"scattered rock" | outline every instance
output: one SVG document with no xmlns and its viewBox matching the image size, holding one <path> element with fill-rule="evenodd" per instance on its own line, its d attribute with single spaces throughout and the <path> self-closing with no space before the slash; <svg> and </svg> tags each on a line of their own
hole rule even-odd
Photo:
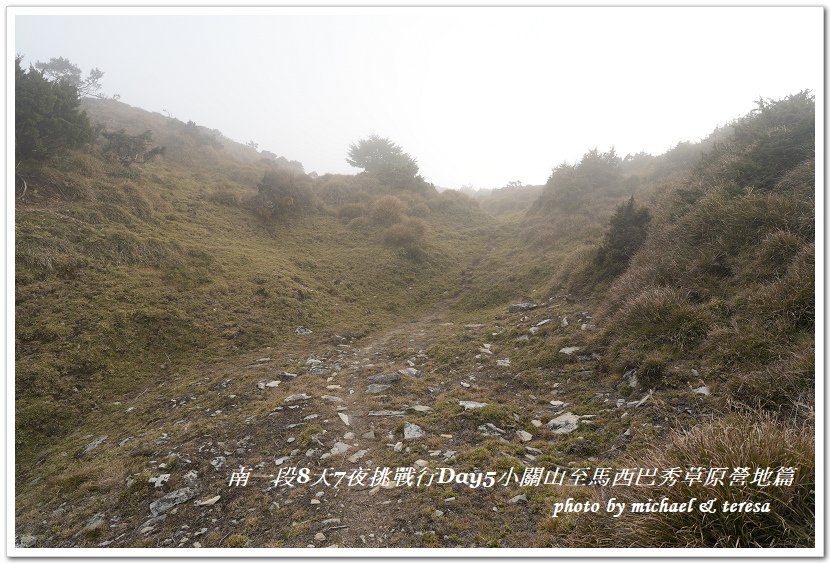
<svg viewBox="0 0 830 563">
<path fill-rule="evenodd" d="M 411 407 L 411 408 L 417 412 L 424 413 L 428 413 L 433 411 L 432 407 L 421 405 L 415 405 Z"/>
<path fill-rule="evenodd" d="M 195 506 L 212 506 L 221 499 L 221 495 L 216 495 L 216 496 L 200 500 L 195 502 Z"/>
<path fill-rule="evenodd" d="M 512 497 L 509 501 L 509 502 L 515 504 L 521 502 L 526 503 L 528 499 L 526 494 L 522 494 Z"/>
<path fill-rule="evenodd" d="M 348 457 L 348 461 L 352 463 L 356 462 L 365 456 L 368 452 L 368 450 L 362 449 L 364 450 L 360 450 L 352 455 Z"/>
<path fill-rule="evenodd" d="M 350 426 L 350 418 L 347 414 L 340 412 L 337 413 L 339 417 L 346 426 Z"/>
<path fill-rule="evenodd" d="M 338 441 L 334 445 L 330 451 L 330 455 L 337 455 L 345 453 L 350 447 L 349 445 Z"/>
<path fill-rule="evenodd" d="M 539 327 L 534 326 L 529 329 L 529 333 L 532 335 L 536 335 L 539 331 L 540 330 Z"/>
<path fill-rule="evenodd" d="M 637 369 L 630 369 L 624 373 L 623 377 L 628 380 L 628 385 L 632 388 L 636 388 L 638 384 L 637 373 Z"/>
<path fill-rule="evenodd" d="M 190 470 L 183 476 L 184 480 L 188 482 L 189 483 L 195 483 L 198 479 L 198 472 L 194 470 Z"/>
<path fill-rule="evenodd" d="M 564 347 L 559 350 L 559 354 L 560 353 L 567 355 L 570 355 L 580 350 L 581 349 L 580 347 L 572 346 L 567 346 L 569 347 Z"/>
<path fill-rule="evenodd" d="M 563 328 L 565 328 L 569 326 L 569 322 L 568 321 L 567 316 L 563 316 L 560 325 Z"/>
<path fill-rule="evenodd" d="M 568 404 L 568 403 L 564 402 L 560 400 L 552 400 L 549 402 L 552 407 L 557 408 L 562 408 Z"/>
<path fill-rule="evenodd" d="M 280 385 L 281 382 L 278 380 L 271 380 L 265 384 L 265 387 L 270 388 L 274 388 Z"/>
<path fill-rule="evenodd" d="M 692 390 L 693 393 L 703 395 L 708 397 L 711 393 L 710 389 L 706 386 L 702 386 Z"/>
<path fill-rule="evenodd" d="M 481 328 L 485 326 L 484 324 L 476 324 L 472 323 L 470 324 L 466 324 L 462 326 L 466 329 L 474 329 Z"/>
<path fill-rule="evenodd" d="M 478 426 L 479 431 L 486 436 L 498 436 L 505 435 L 506 431 L 496 426 L 492 423 L 488 423 Z"/>
<path fill-rule="evenodd" d="M 534 303 L 527 302 L 521 303 L 511 304 L 508 308 L 508 313 L 514 313 L 526 311 L 534 309 L 538 307 L 538 305 Z"/>
<path fill-rule="evenodd" d="M 150 513 L 154 516 L 158 516 L 166 512 L 177 505 L 188 501 L 195 495 L 195 491 L 189 487 L 185 487 L 172 492 L 159 499 L 158 499 L 150 504 Z"/>
<path fill-rule="evenodd" d="M 489 403 L 484 403 L 473 401 L 459 401 L 459 405 L 463 407 L 465 411 L 480 409 L 486 407 Z"/>
<path fill-rule="evenodd" d="M 409 440 L 417 439 L 423 437 L 425 434 L 424 430 L 418 425 L 406 422 L 404 426 L 404 439 Z"/>
<path fill-rule="evenodd" d="M 294 333 L 298 335 L 305 335 L 312 334 L 311 330 L 303 326 L 297 326 L 299 327 L 295 328 Z"/>
<path fill-rule="evenodd" d="M 89 532 L 97 529 L 105 525 L 106 519 L 105 515 L 102 511 L 92 516 L 87 522 L 83 529 L 84 532 Z"/>
<path fill-rule="evenodd" d="M 367 392 L 371 394 L 376 394 L 381 393 L 385 391 L 391 387 L 391 385 L 385 384 L 380 384 L 374 383 L 367 386 Z"/>
<path fill-rule="evenodd" d="M 369 411 L 368 416 L 376 417 L 389 416 L 402 416 L 405 414 L 404 411 L 386 410 L 379 410 L 377 411 Z"/>
<path fill-rule="evenodd" d="M 511 364 L 511 360 L 506 358 L 504 359 L 500 359 L 496 361 L 497 366 L 504 367 L 509 367 Z"/>
<path fill-rule="evenodd" d="M 542 421 L 537 419 L 533 419 L 532 421 L 531 419 L 531 423 L 534 427 L 538 428 L 544 425 Z"/>
<path fill-rule="evenodd" d="M 321 532 L 319 532 L 315 534 L 314 539 L 317 541 L 325 541 L 326 539 L 326 535 Z"/>
<path fill-rule="evenodd" d="M 286 397 L 282 402 L 287 403 L 307 400 L 311 399 L 311 396 L 305 393 L 301 393 L 297 394 L 293 394 Z"/>
<path fill-rule="evenodd" d="M 421 372 L 413 367 L 408 367 L 398 371 L 399 374 L 406 376 L 415 377 L 420 376 Z"/>
<path fill-rule="evenodd" d="M 148 479 L 148 483 L 154 484 L 155 488 L 161 488 L 165 482 L 169 480 L 171 474 L 161 474 L 156 477 L 152 477 Z"/>
<path fill-rule="evenodd" d="M 541 327 L 551 322 L 553 320 L 549 318 L 548 318 L 539 322 L 534 326 L 539 327 Z"/>
<path fill-rule="evenodd" d="M 569 433 L 577 429 L 580 417 L 570 412 L 566 412 L 550 420 L 547 425 L 555 434 L 562 434 Z"/>
<path fill-rule="evenodd" d="M 518 430 L 516 433 L 517 437 L 523 442 L 528 442 L 532 440 L 533 439 L 533 435 L 523 430 Z"/>
<path fill-rule="evenodd" d="M 212 460 L 211 460 L 210 464 L 214 467 L 215 470 L 219 470 L 220 468 L 224 466 L 225 461 L 225 457 L 223 456 L 217 456 L 217 457 Z"/>
<path fill-rule="evenodd" d="M 279 458 L 275 459 L 275 464 L 276 466 L 280 466 L 290 459 L 290 456 L 284 456 Z"/>
<path fill-rule="evenodd" d="M 16 547 L 26 548 L 30 548 L 35 546 L 37 540 L 35 536 L 28 534 L 23 534 L 18 537 L 16 544 Z"/>
<path fill-rule="evenodd" d="M 419 459 L 414 462 L 415 467 L 416 466 L 422 468 L 424 468 L 428 466 L 428 462 L 423 459 Z"/>
<path fill-rule="evenodd" d="M 401 379 L 401 375 L 398 373 L 387 373 L 367 377 L 367 380 L 372 383 L 381 384 L 389 384 L 397 382 Z"/>
<path fill-rule="evenodd" d="M 107 440 L 108 436 L 101 436 L 96 438 L 91 442 L 84 447 L 80 454 L 81 455 L 85 455 L 95 449 Z"/>
<path fill-rule="evenodd" d="M 375 434 L 373 430 L 371 430 L 361 435 L 363 439 L 373 440 L 376 438 Z"/>
</svg>

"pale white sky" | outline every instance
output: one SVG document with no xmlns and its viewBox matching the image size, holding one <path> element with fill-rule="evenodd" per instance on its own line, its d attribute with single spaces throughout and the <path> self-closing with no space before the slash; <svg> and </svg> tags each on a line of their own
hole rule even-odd
<svg viewBox="0 0 830 563">
<path fill-rule="evenodd" d="M 226 15 L 97 15 L 16 15 L 14 45 L 27 63 L 63 55 L 86 71 L 95 66 L 103 70 L 105 91 L 120 94 L 123 102 L 221 130 L 226 136 L 242 142 L 253 138 L 262 148 L 302 162 L 307 172 L 357 173 L 344 162 L 349 144 L 373 132 L 391 138 L 418 160 L 423 177 L 443 187 L 499 187 L 514 179 L 527 184 L 544 183 L 554 165 L 578 159 L 587 149 L 615 147 L 620 155 L 639 152 L 661 153 L 683 140 L 698 140 L 720 125 L 751 110 L 759 97 L 780 98 L 808 87 L 823 96 L 823 8 L 697 8 L 621 8 L 301 9 Z"/>
</svg>

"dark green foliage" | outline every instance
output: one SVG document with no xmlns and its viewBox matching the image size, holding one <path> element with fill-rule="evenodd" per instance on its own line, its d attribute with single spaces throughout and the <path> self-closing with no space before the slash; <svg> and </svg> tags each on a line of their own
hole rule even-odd
<svg viewBox="0 0 830 563">
<path fill-rule="evenodd" d="M 644 207 L 636 207 L 633 195 L 627 202 L 619 206 L 610 221 L 610 227 L 605 236 L 605 240 L 598 250 L 594 262 L 601 274 L 607 277 L 615 277 L 626 269 L 634 255 L 644 243 L 651 218 L 650 212 Z"/>
<path fill-rule="evenodd" d="M 15 157 L 17 162 L 24 160 L 41 160 L 59 153 L 67 149 L 79 147 L 92 140 L 93 132 L 85 112 L 79 111 L 80 100 L 76 86 L 66 80 L 48 81 L 42 73 L 31 67 L 26 71 L 21 68 L 21 56 L 16 60 L 15 81 Z"/>
<path fill-rule="evenodd" d="M 82 79 L 80 69 L 68 60 L 62 57 L 52 58 L 46 63 L 40 62 L 35 63 L 35 68 L 41 72 L 44 77 L 53 82 L 64 82 L 73 85 L 77 90 L 80 97 L 92 96 L 93 97 L 104 97 L 99 94 L 102 87 L 100 81 L 104 74 L 103 72 L 96 68 L 92 69 L 86 79 Z"/>
<path fill-rule="evenodd" d="M 133 163 L 140 162 L 145 162 L 151 159 L 156 155 L 164 153 L 164 147 L 149 148 L 152 141 L 152 132 L 148 130 L 138 135 L 131 135 L 126 133 L 124 129 L 114 132 L 102 132 L 102 136 L 107 140 L 103 148 L 104 153 L 114 158 L 124 165 L 128 166 Z"/>
<path fill-rule="evenodd" d="M 623 188 L 621 172 L 621 161 L 613 148 L 608 153 L 600 153 L 596 148 L 585 154 L 579 163 L 575 165 L 563 164 L 554 169 L 546 184 L 544 192 L 531 208 L 531 213 L 550 212 L 554 210 L 573 211 L 584 205 L 587 199 L 599 193 L 615 194 Z"/>
<path fill-rule="evenodd" d="M 354 167 L 363 168 L 365 172 L 377 177 L 380 181 L 396 188 L 413 190 L 423 188 L 425 184 L 418 174 L 418 166 L 416 161 L 398 145 L 386 138 L 376 135 L 372 135 L 351 145 L 348 154 L 347 163 Z"/>
<path fill-rule="evenodd" d="M 712 152 L 702 159 L 700 169 L 708 179 L 726 181 L 741 189 L 771 190 L 786 172 L 812 156 L 815 150 L 815 99 L 808 89 L 777 101 L 760 99 L 757 103 L 757 108 L 733 124 L 733 134 L 728 141 L 718 144 Z"/>
</svg>

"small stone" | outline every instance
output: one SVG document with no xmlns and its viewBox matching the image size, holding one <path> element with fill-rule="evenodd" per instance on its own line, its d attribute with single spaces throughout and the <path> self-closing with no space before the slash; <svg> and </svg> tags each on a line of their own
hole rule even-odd
<svg viewBox="0 0 830 563">
<path fill-rule="evenodd" d="M 398 373 L 402 375 L 411 377 L 415 377 L 420 376 L 421 372 L 413 367 L 408 367 L 398 371 Z"/>
<path fill-rule="evenodd" d="M 568 320 L 566 316 L 563 316 L 560 325 L 563 328 L 565 328 L 569 326 L 569 324 Z"/>
<path fill-rule="evenodd" d="M 154 484 L 155 488 L 162 488 L 163 484 L 169 480 L 171 474 L 161 474 L 156 477 L 152 477 L 148 479 L 148 483 Z"/>
<path fill-rule="evenodd" d="M 521 494 L 513 497 L 509 500 L 509 502 L 515 504 L 520 502 L 524 502 L 526 503 L 528 499 L 526 494 Z"/>
<path fill-rule="evenodd" d="M 315 498 L 316 499 L 312 499 L 310 502 L 311 505 L 317 505 L 321 504 L 321 502 L 320 500 Z"/>
<path fill-rule="evenodd" d="M 368 416 L 376 417 L 391 416 L 402 416 L 405 414 L 404 411 L 384 410 L 380 410 L 378 411 L 369 411 Z"/>
<path fill-rule="evenodd" d="M 267 382 L 265 385 L 265 387 L 272 388 L 274 388 L 280 385 L 281 382 L 278 380 L 274 380 Z"/>
<path fill-rule="evenodd" d="M 394 383 L 400 380 L 402 376 L 398 373 L 387 373 L 385 374 L 381 374 L 368 377 L 367 380 L 372 383 L 383 384 L 389 384 Z"/>
<path fill-rule="evenodd" d="M 275 459 L 275 464 L 276 466 L 280 466 L 290 459 L 290 457 L 288 456 L 285 456 Z"/>
<path fill-rule="evenodd" d="M 200 500 L 195 502 L 195 506 L 212 506 L 221 499 L 221 495 L 216 495 L 216 496 Z"/>
<path fill-rule="evenodd" d="M 368 452 L 368 450 L 363 449 L 365 450 L 360 450 L 354 454 L 350 456 L 349 455 L 348 461 L 352 463 L 356 462 L 365 456 Z"/>
<path fill-rule="evenodd" d="M 468 383 L 463 381 L 459 383 L 461 386 L 466 388 L 470 388 L 472 386 Z"/>
<path fill-rule="evenodd" d="M 554 433 L 559 434 L 569 433 L 577 429 L 580 417 L 570 412 L 566 412 L 552 419 L 548 422 L 548 426 Z"/>
<path fill-rule="evenodd" d="M 706 396 L 710 396 L 711 392 L 708 386 L 703 386 L 693 389 L 693 393 L 702 395 Z"/>
<path fill-rule="evenodd" d="M 559 354 L 560 353 L 567 355 L 570 355 L 582 349 L 580 347 L 572 346 L 567 346 L 569 347 L 564 347 L 559 350 Z"/>
<path fill-rule="evenodd" d="M 423 413 L 427 413 L 432 412 L 432 408 L 428 406 L 419 405 L 415 405 L 411 407 L 411 408 L 417 412 Z"/>
<path fill-rule="evenodd" d="M 549 401 L 549 403 L 552 407 L 556 408 L 560 408 L 564 407 L 567 403 L 564 402 L 559 400 L 553 400 Z"/>
<path fill-rule="evenodd" d="M 330 395 L 321 395 L 321 399 L 326 401 L 333 402 L 343 402 L 343 399 L 339 397 Z"/>
<path fill-rule="evenodd" d="M 548 318 L 541 321 L 536 324 L 537 327 L 541 327 L 551 322 L 551 320 L 552 319 Z"/>
<path fill-rule="evenodd" d="M 373 430 L 371 430 L 361 435 L 361 437 L 365 439 L 374 440 L 375 438 L 375 434 Z"/>
<path fill-rule="evenodd" d="M 428 463 L 427 461 L 422 459 L 419 459 L 414 462 L 415 467 L 416 466 L 422 468 L 427 467 Z"/>
<path fill-rule="evenodd" d="M 433 513 L 433 516 L 437 518 L 439 518 L 443 516 L 444 514 L 444 512 L 436 509 Z"/>
<path fill-rule="evenodd" d="M 376 384 L 374 383 L 367 386 L 367 392 L 373 394 L 381 393 L 391 387 L 391 385 L 385 384 Z"/>
<path fill-rule="evenodd" d="M 532 440 L 533 436 L 529 433 L 523 430 L 518 430 L 516 433 L 517 437 L 523 442 L 528 442 Z"/>
<path fill-rule="evenodd" d="M 298 335 L 305 335 L 312 334 L 311 330 L 303 326 L 297 326 L 299 327 L 295 328 L 294 333 Z"/>
<path fill-rule="evenodd" d="M 282 402 L 287 403 L 299 401 L 303 401 L 311 399 L 311 396 L 305 393 L 301 393 L 297 394 L 293 394 L 286 397 Z"/>
<path fill-rule="evenodd" d="M 92 516 L 87 522 L 84 528 L 86 532 L 92 531 L 104 526 L 106 521 L 105 514 L 100 512 Z"/>
<path fill-rule="evenodd" d="M 184 480 L 188 482 L 189 483 L 193 483 L 198 480 L 198 472 L 194 470 L 190 470 L 183 476 Z"/>
<path fill-rule="evenodd" d="M 424 436 L 425 434 L 424 430 L 418 425 L 406 422 L 404 426 L 404 439 L 408 440 L 412 440 L 420 438 Z"/>
<path fill-rule="evenodd" d="M 529 333 L 532 335 L 536 335 L 539 331 L 540 330 L 539 327 L 534 326 L 529 329 Z"/>
<path fill-rule="evenodd" d="M 100 436 L 85 446 L 82 451 L 80 455 L 85 455 L 97 448 L 99 446 L 107 440 L 108 436 Z"/>
<path fill-rule="evenodd" d="M 343 439 L 346 440 L 351 440 L 355 438 L 355 434 L 352 432 L 348 432 L 343 435 Z"/>
<path fill-rule="evenodd" d="M 326 539 L 326 535 L 321 532 L 317 532 L 319 533 L 315 534 L 314 539 L 317 541 L 325 541 Z"/>
<path fill-rule="evenodd" d="M 480 409 L 486 407 L 489 403 L 484 403 L 473 401 L 459 401 L 459 405 L 463 407 L 465 411 Z"/>
<path fill-rule="evenodd" d="M 340 412 L 337 413 L 341 420 L 346 426 L 350 426 L 350 418 L 347 414 Z"/>
<path fill-rule="evenodd" d="M 334 445 L 330 451 L 330 455 L 337 455 L 345 453 L 350 447 L 349 445 L 338 441 Z"/>
<path fill-rule="evenodd" d="M 508 367 L 511 365 L 511 361 L 508 357 L 504 359 L 500 359 L 496 361 L 497 366 L 504 367 Z"/>
<path fill-rule="evenodd" d="M 531 423 L 534 427 L 538 428 L 544 425 L 542 421 L 537 419 L 533 419 L 532 421 L 531 419 Z"/>
<path fill-rule="evenodd" d="M 191 545 L 195 548 L 200 548 L 202 547 L 201 543 L 197 541 L 198 542 L 195 542 Z"/>
<path fill-rule="evenodd" d="M 534 303 L 525 302 L 527 303 L 521 303 L 511 304 L 508 308 L 508 313 L 515 313 L 535 309 L 538 305 Z"/>
<path fill-rule="evenodd" d="M 154 516 L 158 516 L 179 504 L 186 502 L 196 495 L 193 489 L 187 487 L 178 489 L 151 503 L 150 506 L 150 513 Z"/>
</svg>

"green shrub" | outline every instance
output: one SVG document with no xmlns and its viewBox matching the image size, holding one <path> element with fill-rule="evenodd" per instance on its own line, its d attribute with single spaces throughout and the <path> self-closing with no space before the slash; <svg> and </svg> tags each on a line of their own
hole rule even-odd
<svg viewBox="0 0 830 563">
<path fill-rule="evenodd" d="M 626 269 L 635 253 L 639 250 L 646 238 L 648 225 L 651 220 L 651 215 L 645 207 L 636 207 L 633 195 L 627 202 L 618 206 L 610 221 L 610 226 L 603 243 L 598 250 L 594 262 L 598 270 L 606 277 L 615 277 Z"/>
<path fill-rule="evenodd" d="M 412 251 L 420 245 L 424 238 L 428 229 L 427 223 L 422 219 L 409 217 L 385 230 L 384 234 L 384 240 L 386 243 L 404 248 L 409 251 Z"/>
<path fill-rule="evenodd" d="M 390 195 L 386 195 L 376 200 L 372 206 L 371 217 L 374 222 L 381 225 L 388 226 L 400 221 L 406 208 L 403 202 L 397 197 Z"/>
</svg>

